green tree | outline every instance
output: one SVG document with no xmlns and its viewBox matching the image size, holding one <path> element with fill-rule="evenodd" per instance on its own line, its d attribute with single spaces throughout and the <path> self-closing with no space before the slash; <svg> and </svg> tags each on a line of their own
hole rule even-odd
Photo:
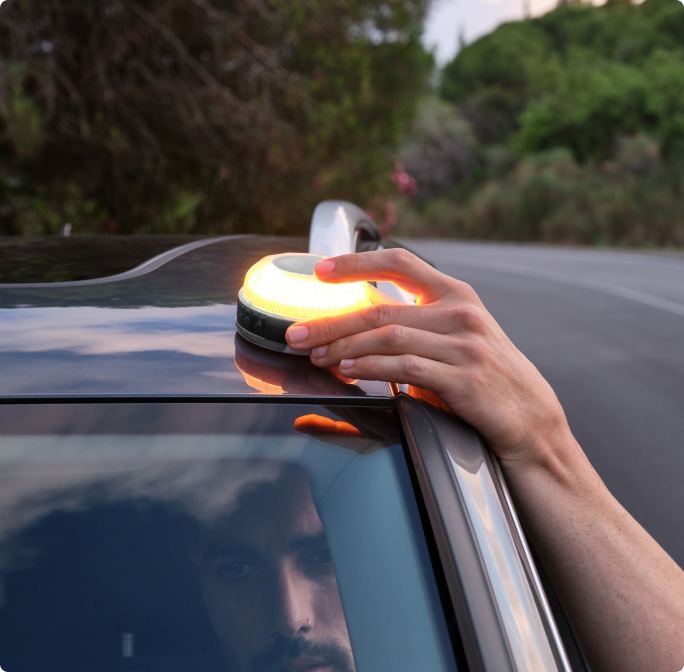
<svg viewBox="0 0 684 672">
<path fill-rule="evenodd" d="M 517 118 L 524 108 L 527 100 L 531 98 L 553 70 L 553 56 L 548 38 L 532 21 L 502 24 L 493 32 L 463 49 L 443 70 L 441 84 L 441 94 L 444 99 L 457 105 L 465 118 L 471 125 L 478 139 L 485 144 L 503 143 L 517 127 Z"/>
<path fill-rule="evenodd" d="M 556 9 L 536 19 L 506 24 L 464 48 L 443 70 L 441 93 L 446 100 L 456 103 L 464 116 L 469 120 L 482 144 L 506 143 L 522 123 L 523 127 L 516 143 L 518 148 L 526 152 L 560 146 L 570 148 L 579 159 L 603 155 L 610 151 L 617 135 L 644 130 L 664 141 L 668 147 L 677 141 L 679 120 L 668 120 L 668 113 L 678 116 L 681 49 L 684 44 L 684 9 L 678 0 L 646 0 L 640 6 L 618 0 L 598 8 L 581 2 L 561 3 Z"/>
<path fill-rule="evenodd" d="M 560 147 L 569 148 L 580 162 L 590 159 L 605 160 L 611 156 L 619 137 L 645 133 L 659 140 L 667 157 L 684 148 L 684 58 L 678 54 L 669 52 L 655 52 L 641 67 L 615 62 L 606 61 L 593 65 L 583 64 L 574 69 L 570 68 L 558 90 L 529 103 L 520 119 L 520 129 L 515 139 L 516 148 L 524 154 Z"/>
<path fill-rule="evenodd" d="M 502 89 L 523 97 L 529 95 L 533 91 L 535 75 L 541 63 L 548 57 L 550 45 L 546 35 L 531 21 L 502 24 L 496 30 L 463 49 L 442 71 L 441 94 L 445 100 L 458 103 L 466 101 L 470 96 L 489 89 Z"/>
<path fill-rule="evenodd" d="M 426 0 L 301 0 L 108 0 L 92 3 L 75 0 L 7 0 L 0 9 L 0 225 L 7 232 L 22 232 L 30 219 L 36 231 L 51 232 L 68 217 L 84 228 L 129 232 L 303 232 L 316 202 L 329 197 L 349 198 L 364 203 L 377 193 L 390 190 L 391 161 L 404 121 L 410 119 L 433 62 L 419 44 Z"/>
</svg>

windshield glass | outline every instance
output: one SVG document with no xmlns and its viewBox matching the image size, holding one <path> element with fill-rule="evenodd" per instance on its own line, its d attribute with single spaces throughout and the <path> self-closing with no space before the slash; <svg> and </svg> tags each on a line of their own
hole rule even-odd
<svg viewBox="0 0 684 672">
<path fill-rule="evenodd" d="M 0 668 L 11 672 L 149 670 L 303 671 L 452 670 L 456 667 L 394 415 L 387 409 L 253 404 L 119 404 L 4 405 L 0 412 Z"/>
</svg>

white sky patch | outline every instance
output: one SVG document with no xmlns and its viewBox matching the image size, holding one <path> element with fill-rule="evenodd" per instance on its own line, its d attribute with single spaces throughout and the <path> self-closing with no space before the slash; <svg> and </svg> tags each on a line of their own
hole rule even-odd
<svg viewBox="0 0 684 672">
<path fill-rule="evenodd" d="M 554 8 L 557 4 L 557 0 L 433 0 L 432 6 L 426 20 L 423 38 L 423 44 L 428 48 L 434 47 L 438 65 L 443 66 L 455 56 L 459 48 L 459 34 L 469 43 L 492 31 L 501 23 L 523 19 L 526 11 L 525 1 L 529 12 L 532 16 L 539 16 Z M 593 3 L 597 5 L 603 4 L 602 0 L 597 0 Z"/>
</svg>

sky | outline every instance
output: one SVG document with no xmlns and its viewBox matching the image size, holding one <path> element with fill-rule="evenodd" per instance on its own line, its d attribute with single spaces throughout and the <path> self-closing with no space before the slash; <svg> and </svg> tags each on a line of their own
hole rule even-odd
<svg viewBox="0 0 684 672">
<path fill-rule="evenodd" d="M 468 43 L 489 32 L 502 22 L 522 19 L 525 12 L 524 3 L 528 3 L 530 15 L 540 15 L 551 9 L 557 4 L 556 0 L 432 0 L 432 7 L 426 21 L 423 42 L 429 48 L 434 47 L 438 64 L 443 65 L 457 53 L 460 33 Z"/>
</svg>

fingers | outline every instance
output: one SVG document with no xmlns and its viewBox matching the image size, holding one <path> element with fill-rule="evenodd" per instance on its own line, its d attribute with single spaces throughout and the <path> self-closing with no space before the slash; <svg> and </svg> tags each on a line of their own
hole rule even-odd
<svg viewBox="0 0 684 672">
<path fill-rule="evenodd" d="M 345 255 L 327 259 L 318 263 L 315 269 L 316 277 L 324 282 L 339 283 L 365 280 L 370 281 L 390 281 L 418 297 L 418 303 L 429 303 L 452 291 L 461 285 L 465 288 L 465 284 L 446 276 L 406 250 L 401 248 Z"/>
<path fill-rule="evenodd" d="M 347 314 L 313 320 L 291 326 L 286 333 L 287 342 L 294 349 L 311 349 L 350 336 L 394 325 L 420 330 L 426 333 L 463 335 L 472 334 L 483 335 L 491 331 L 495 324 L 483 306 L 466 303 L 451 305 L 446 304 L 440 305 L 415 306 L 384 304 L 380 304 Z"/>
<path fill-rule="evenodd" d="M 397 356 L 371 355 L 354 359 L 343 360 L 340 364 L 340 370 L 346 375 L 354 375 L 357 379 L 370 380 L 381 380 L 399 384 L 406 383 L 430 390 L 439 395 L 450 387 L 456 387 L 458 376 L 454 367 L 438 362 L 413 355 L 402 354 Z"/>
<path fill-rule="evenodd" d="M 342 359 L 353 359 L 373 354 L 394 355 L 409 354 L 454 365 L 458 363 L 459 355 L 457 338 L 393 324 L 372 331 L 356 334 L 313 348 L 311 354 L 311 360 L 316 366 L 327 367 L 338 365 Z"/>
<path fill-rule="evenodd" d="M 316 319 L 294 325 L 287 329 L 286 338 L 291 347 L 297 349 L 308 349 L 340 339 L 350 335 L 368 331 L 392 324 L 399 324 L 413 328 L 431 329 L 435 331 L 448 330 L 449 325 L 440 320 L 438 311 L 427 306 L 412 306 L 389 304 L 378 304 L 348 314 Z"/>
</svg>

